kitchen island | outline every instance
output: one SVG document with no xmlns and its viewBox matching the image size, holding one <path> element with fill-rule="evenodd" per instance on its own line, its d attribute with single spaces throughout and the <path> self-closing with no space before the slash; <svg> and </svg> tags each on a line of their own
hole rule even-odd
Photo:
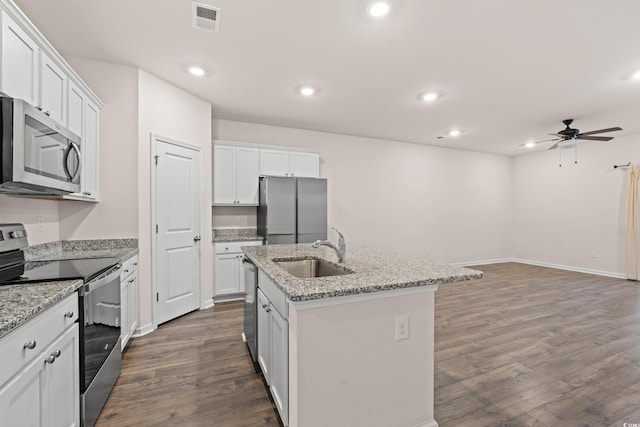
<svg viewBox="0 0 640 427">
<path fill-rule="evenodd" d="M 265 376 L 284 423 L 292 427 L 357 426 L 378 427 L 437 427 L 433 412 L 434 389 L 434 293 L 440 284 L 482 278 L 482 272 L 403 255 L 365 248 L 350 248 L 345 263 L 338 264 L 335 251 L 326 247 L 315 249 L 309 244 L 243 247 L 245 255 L 258 266 L 259 307 L 276 316 L 271 331 L 285 335 L 284 345 L 281 339 L 265 344 L 285 350 L 280 352 L 270 349 L 271 369 Z M 277 263 L 295 259 L 318 259 L 347 274 L 308 278 L 295 277 Z M 279 386 L 277 382 L 284 365 L 286 386 Z M 258 353 L 265 338 L 258 335 Z M 264 364 L 259 356 L 260 367 L 265 371 Z M 286 364 L 278 363 L 286 357 Z M 280 292 L 283 303 L 278 302 Z"/>
</svg>

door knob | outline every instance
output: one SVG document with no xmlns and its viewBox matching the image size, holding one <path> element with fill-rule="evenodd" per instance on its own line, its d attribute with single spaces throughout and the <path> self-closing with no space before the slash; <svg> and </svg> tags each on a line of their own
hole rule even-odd
<svg viewBox="0 0 640 427">
<path fill-rule="evenodd" d="M 193 240 L 196 242 L 200 241 L 201 239 L 201 237 L 199 236 L 194 236 Z"/>
</svg>

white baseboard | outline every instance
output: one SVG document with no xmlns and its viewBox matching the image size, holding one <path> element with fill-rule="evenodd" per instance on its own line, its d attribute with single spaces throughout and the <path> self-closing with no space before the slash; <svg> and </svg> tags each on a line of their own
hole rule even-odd
<svg viewBox="0 0 640 427">
<path fill-rule="evenodd" d="M 152 323 L 150 323 L 143 326 L 138 327 L 132 335 L 132 337 L 140 337 L 148 334 L 152 332 L 156 329 Z"/>
<path fill-rule="evenodd" d="M 610 272 L 579 267 L 569 266 L 557 264 L 536 261 L 520 259 L 515 258 L 511 261 L 514 262 L 532 265 L 564 270 L 584 273 L 602 276 L 623 279 L 627 279 L 623 273 Z"/>
<path fill-rule="evenodd" d="M 461 262 L 451 263 L 451 265 L 460 266 L 470 266 L 481 265 L 494 264 L 510 262 L 516 262 L 511 258 L 503 258 L 499 259 L 494 259 L 477 261 L 465 262 Z"/>
<path fill-rule="evenodd" d="M 434 420 L 429 422 L 420 424 L 415 426 L 416 427 L 439 427 L 438 423 Z"/>
<path fill-rule="evenodd" d="M 615 278 L 624 279 L 627 277 L 622 273 L 610 272 L 579 267 L 570 266 L 530 260 L 515 258 L 505 258 L 503 259 L 485 260 L 481 261 L 461 262 L 452 263 L 452 265 L 461 266 L 472 266 L 494 264 L 512 262 L 544 267 L 577 272 Z"/>
<path fill-rule="evenodd" d="M 202 306 L 201 305 L 201 310 L 202 310 L 215 306 L 213 298 L 209 298 L 211 299 L 206 300 Z"/>
<path fill-rule="evenodd" d="M 236 301 L 240 301 L 244 300 L 246 295 L 244 294 L 229 294 L 231 295 L 227 295 L 217 296 L 212 299 L 216 303 L 225 302 Z"/>
</svg>

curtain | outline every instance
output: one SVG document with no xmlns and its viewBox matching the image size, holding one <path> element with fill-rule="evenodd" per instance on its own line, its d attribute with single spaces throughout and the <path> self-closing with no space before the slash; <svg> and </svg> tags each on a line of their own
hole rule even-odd
<svg viewBox="0 0 640 427">
<path fill-rule="evenodd" d="M 633 165 L 629 167 L 629 173 L 627 203 L 627 217 L 626 240 L 626 278 L 632 280 L 639 280 L 639 247 L 640 239 L 638 233 L 639 229 L 638 218 L 640 214 L 640 207 L 638 193 L 638 186 L 640 179 L 640 165 Z"/>
</svg>

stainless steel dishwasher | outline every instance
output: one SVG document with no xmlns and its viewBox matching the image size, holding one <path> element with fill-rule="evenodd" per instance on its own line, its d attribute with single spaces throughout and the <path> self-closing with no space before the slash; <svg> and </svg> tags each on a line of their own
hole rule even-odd
<svg viewBox="0 0 640 427">
<path fill-rule="evenodd" d="M 257 267 L 245 256 L 242 262 L 244 273 L 244 287 L 246 294 L 244 305 L 244 336 L 253 362 L 257 364 L 257 275 Z"/>
</svg>

